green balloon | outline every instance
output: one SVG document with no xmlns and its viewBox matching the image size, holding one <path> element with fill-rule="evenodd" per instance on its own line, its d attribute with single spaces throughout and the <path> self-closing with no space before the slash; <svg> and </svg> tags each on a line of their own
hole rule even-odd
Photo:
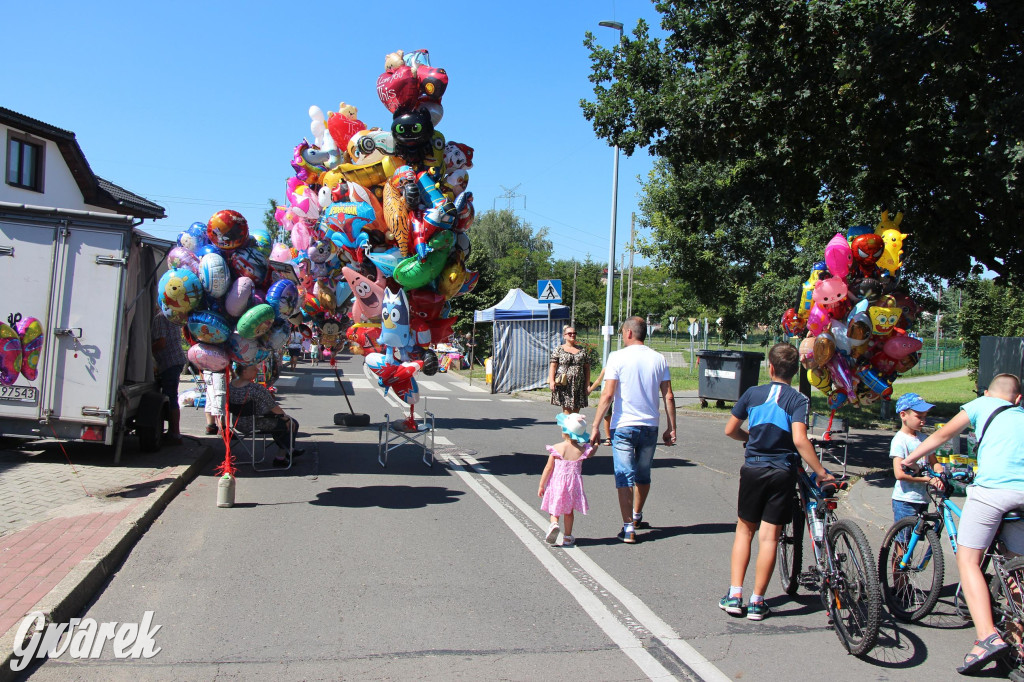
<svg viewBox="0 0 1024 682">
<path fill-rule="evenodd" d="M 396 267 L 393 273 L 393 278 L 403 287 L 407 289 L 416 289 L 427 285 L 438 277 L 446 264 L 451 247 L 454 242 L 454 234 L 449 231 L 441 231 L 436 234 L 428 241 L 428 245 L 433 249 L 422 262 L 414 255 L 403 259 Z"/>
</svg>

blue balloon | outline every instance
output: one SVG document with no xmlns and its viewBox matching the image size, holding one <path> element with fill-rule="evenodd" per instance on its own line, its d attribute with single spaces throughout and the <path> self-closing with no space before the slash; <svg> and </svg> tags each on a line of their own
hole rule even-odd
<svg viewBox="0 0 1024 682">
<path fill-rule="evenodd" d="M 178 236 L 178 244 L 183 247 L 188 249 L 194 253 L 201 256 L 200 251 L 204 246 L 210 243 L 207 233 L 207 226 L 203 223 L 199 222 L 195 222 Z"/>
<path fill-rule="evenodd" d="M 224 256 L 223 252 L 211 243 L 207 242 L 206 244 L 202 245 L 196 253 L 200 258 L 205 255 L 210 254 L 214 254 L 218 255 L 222 257 Z"/>
</svg>

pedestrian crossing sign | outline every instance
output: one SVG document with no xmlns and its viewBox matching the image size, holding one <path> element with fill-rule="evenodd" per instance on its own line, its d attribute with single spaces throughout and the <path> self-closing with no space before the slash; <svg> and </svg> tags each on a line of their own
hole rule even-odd
<svg viewBox="0 0 1024 682">
<path fill-rule="evenodd" d="M 548 280 L 538 280 L 538 299 L 540 303 L 559 304 L 562 302 L 562 281 L 559 279 L 552 279 Z"/>
</svg>

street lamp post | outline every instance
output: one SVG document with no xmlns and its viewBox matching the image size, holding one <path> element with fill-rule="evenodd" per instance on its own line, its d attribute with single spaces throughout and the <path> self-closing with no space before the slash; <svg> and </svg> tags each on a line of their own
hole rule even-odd
<svg viewBox="0 0 1024 682">
<path fill-rule="evenodd" d="M 603 346 L 602 365 L 606 366 L 611 348 L 612 324 L 611 319 L 613 299 L 616 234 L 618 173 L 619 163 L 619 147 L 616 142 L 614 148 L 613 181 L 611 207 L 610 242 L 609 249 L 605 315 L 603 333 Z M 623 32 L 623 23 L 614 21 L 600 21 L 599 25 L 617 30 L 619 34 L 619 42 L 621 43 Z"/>
</svg>

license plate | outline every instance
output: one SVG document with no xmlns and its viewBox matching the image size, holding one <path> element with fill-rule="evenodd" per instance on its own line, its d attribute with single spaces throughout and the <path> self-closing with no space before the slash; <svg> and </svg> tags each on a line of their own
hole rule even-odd
<svg viewBox="0 0 1024 682">
<path fill-rule="evenodd" d="M 30 386 L 6 386 L 0 385 L 0 400 L 20 401 L 29 402 L 37 402 L 37 388 Z"/>
</svg>

